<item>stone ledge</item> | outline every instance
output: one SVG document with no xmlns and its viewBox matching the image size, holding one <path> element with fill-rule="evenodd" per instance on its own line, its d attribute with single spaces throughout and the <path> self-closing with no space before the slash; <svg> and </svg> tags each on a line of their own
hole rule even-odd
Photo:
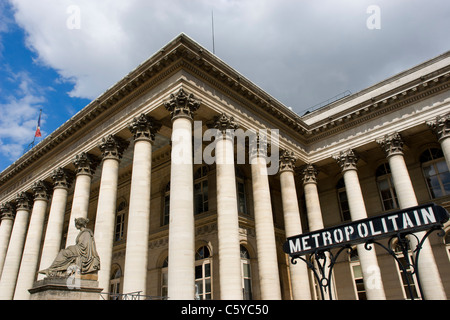
<svg viewBox="0 0 450 320">
<path fill-rule="evenodd" d="M 33 300 L 100 300 L 100 293 L 104 289 L 98 288 L 98 281 L 80 278 L 75 278 L 73 282 L 66 277 L 60 277 L 48 278 L 49 277 L 36 281 L 33 286 L 29 291 L 31 295 L 30 299 Z"/>
</svg>

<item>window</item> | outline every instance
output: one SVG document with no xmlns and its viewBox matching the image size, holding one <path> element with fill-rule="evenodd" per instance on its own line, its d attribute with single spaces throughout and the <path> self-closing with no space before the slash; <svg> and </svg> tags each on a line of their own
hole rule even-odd
<svg viewBox="0 0 450 320">
<path fill-rule="evenodd" d="M 397 242 L 394 246 L 394 250 L 397 258 L 405 269 L 405 271 L 401 269 L 396 261 L 396 266 L 402 283 L 402 287 L 403 293 L 405 298 L 409 300 L 413 298 L 414 299 L 420 299 L 420 294 L 418 290 L 417 283 L 417 279 L 415 274 L 413 274 L 413 269 L 410 264 L 412 260 L 412 254 L 410 249 L 408 253 L 408 258 L 410 263 L 408 263 L 400 247 Z M 408 288 L 408 283 L 410 284 L 411 292 Z"/>
<path fill-rule="evenodd" d="M 116 242 L 121 240 L 124 238 L 125 220 L 125 216 L 127 205 L 126 201 L 122 201 L 119 205 L 117 209 L 115 224 L 115 232 L 114 239 Z"/>
<path fill-rule="evenodd" d="M 435 148 L 430 148 L 421 154 L 420 159 L 421 164 L 424 175 L 431 198 L 436 198 L 448 195 L 450 195 L 450 173 L 443 155 L 442 150 Z"/>
<path fill-rule="evenodd" d="M 198 169 L 194 175 L 194 214 L 198 214 L 203 213 L 208 211 L 208 174 L 209 170 L 207 166 L 203 166 Z"/>
<path fill-rule="evenodd" d="M 115 300 L 119 299 L 120 289 L 120 282 L 122 275 L 121 268 L 117 265 L 115 265 L 112 270 L 113 270 L 111 275 L 110 282 L 110 299 Z"/>
<path fill-rule="evenodd" d="M 166 225 L 169 224 L 170 212 L 170 181 L 166 186 L 165 188 L 164 195 L 163 213 L 162 220 L 162 225 Z"/>
<path fill-rule="evenodd" d="M 246 200 L 245 179 L 244 175 L 242 173 L 239 169 L 240 168 L 236 167 L 236 189 L 237 195 L 238 209 L 238 213 L 241 214 L 248 215 Z"/>
<path fill-rule="evenodd" d="M 210 252 L 207 246 L 201 246 L 197 251 L 195 257 L 195 296 L 197 300 L 212 300 L 212 275 L 210 255 Z"/>
<path fill-rule="evenodd" d="M 161 273 L 161 296 L 163 297 L 167 297 L 168 295 L 168 256 L 164 261 L 162 266 Z"/>
<path fill-rule="evenodd" d="M 444 239 L 444 243 L 446 247 L 446 250 L 450 261 L 450 229 L 448 229 L 445 235 Z"/>
<path fill-rule="evenodd" d="M 345 187 L 344 179 L 342 177 L 338 182 L 336 186 L 338 195 L 338 199 L 340 208 L 341 217 L 342 221 L 351 221 L 350 209 L 349 208 L 348 200 Z"/>
<path fill-rule="evenodd" d="M 352 276 L 354 280 L 354 287 L 356 294 L 357 299 L 360 300 L 367 300 L 365 288 L 364 286 L 362 270 L 358 254 L 356 249 L 355 249 L 351 251 L 350 260 L 350 264 Z"/>
<path fill-rule="evenodd" d="M 380 195 L 384 211 L 395 209 L 399 208 L 397 197 L 393 183 L 390 168 L 388 163 L 384 163 L 377 168 L 376 172 L 376 176 L 378 188 Z"/>
<path fill-rule="evenodd" d="M 241 244 L 240 248 L 241 260 L 242 286 L 243 290 L 243 299 L 246 300 L 251 300 L 252 298 L 251 272 L 250 257 L 248 250 L 243 246 Z"/>
</svg>

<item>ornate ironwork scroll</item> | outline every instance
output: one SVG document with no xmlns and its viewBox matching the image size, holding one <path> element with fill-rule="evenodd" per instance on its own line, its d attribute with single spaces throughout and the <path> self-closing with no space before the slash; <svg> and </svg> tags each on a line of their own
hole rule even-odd
<svg viewBox="0 0 450 320">
<path fill-rule="evenodd" d="M 413 284 L 408 276 L 415 275 L 420 294 L 424 300 L 419 274 L 419 263 L 420 253 L 426 240 L 433 232 L 437 231 L 439 236 L 443 237 L 445 233 L 443 229 L 444 223 L 450 219 L 449 213 L 442 207 L 435 204 L 426 204 L 351 222 L 337 226 L 289 237 L 283 246 L 284 252 L 290 255 L 292 264 L 296 264 L 296 259 L 303 260 L 312 271 L 318 283 L 323 300 L 327 296 L 332 299 L 331 283 L 333 268 L 339 255 L 346 250 L 350 254 L 354 245 L 364 245 L 365 250 L 372 250 L 374 244 L 386 250 L 394 258 L 405 277 L 409 298 L 414 299 Z M 389 239 L 386 246 L 378 240 Z M 404 258 L 399 260 L 398 252 L 402 253 Z M 412 239 L 415 247 L 411 246 Z"/>
<path fill-rule="evenodd" d="M 346 250 L 349 255 L 354 249 L 349 245 L 345 245 L 338 250 L 335 254 L 329 249 L 321 250 L 317 250 L 311 254 L 306 256 L 305 258 L 301 256 L 295 256 L 291 257 L 291 261 L 293 264 L 297 264 L 296 258 L 305 262 L 307 266 L 313 273 L 318 285 L 320 292 L 322 300 L 326 300 L 327 296 L 329 300 L 333 300 L 332 285 L 332 276 L 333 268 L 340 254 Z"/>
<path fill-rule="evenodd" d="M 372 250 L 372 243 L 382 248 L 392 256 L 403 273 L 410 299 L 414 301 L 414 284 L 411 277 L 408 275 L 416 275 L 417 283 L 422 300 L 425 300 L 419 274 L 419 259 L 421 250 L 424 243 L 431 233 L 437 231 L 437 235 L 441 237 L 445 237 L 445 230 L 440 226 L 434 226 L 423 235 L 421 240 L 415 233 L 409 232 L 400 232 L 390 238 L 387 246 L 375 240 L 369 240 L 364 246 L 366 250 Z M 414 237 L 418 243 L 415 249 L 411 250 L 410 241 L 408 237 Z M 404 260 L 399 259 L 398 254 L 400 252 L 402 253 Z M 409 253 L 412 253 L 411 257 Z"/>
</svg>

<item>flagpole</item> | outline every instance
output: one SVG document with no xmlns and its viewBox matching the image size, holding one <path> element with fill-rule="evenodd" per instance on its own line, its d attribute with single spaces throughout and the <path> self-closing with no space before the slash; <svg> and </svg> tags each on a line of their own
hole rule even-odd
<svg viewBox="0 0 450 320">
<path fill-rule="evenodd" d="M 27 147 L 24 151 L 24 154 L 33 148 L 36 140 L 36 137 L 41 137 L 40 128 L 40 123 L 42 111 L 42 109 L 40 109 L 40 111 L 37 125 L 33 140 Z"/>
</svg>

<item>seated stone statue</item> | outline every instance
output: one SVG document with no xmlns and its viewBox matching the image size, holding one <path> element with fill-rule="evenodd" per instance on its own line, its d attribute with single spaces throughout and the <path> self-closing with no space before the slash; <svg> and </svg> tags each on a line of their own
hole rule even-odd
<svg viewBox="0 0 450 320">
<path fill-rule="evenodd" d="M 75 225 L 80 231 L 76 239 L 76 244 L 61 250 L 49 268 L 40 271 L 38 272 L 50 277 L 62 277 L 69 276 L 77 271 L 82 274 L 96 273 L 100 268 L 100 260 L 96 248 L 93 232 L 85 227 L 90 220 L 82 218 L 77 218 L 75 221 Z"/>
</svg>

